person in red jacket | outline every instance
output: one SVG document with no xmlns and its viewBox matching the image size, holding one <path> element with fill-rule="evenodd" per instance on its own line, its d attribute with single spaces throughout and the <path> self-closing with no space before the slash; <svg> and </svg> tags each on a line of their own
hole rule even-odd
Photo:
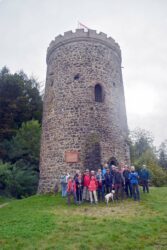
<svg viewBox="0 0 167 250">
<path fill-rule="evenodd" d="M 90 201 L 91 205 L 93 202 L 93 198 L 96 205 L 98 203 L 96 191 L 97 189 L 97 182 L 95 177 L 93 176 L 91 176 L 91 178 L 88 188 L 89 189 Z"/>
<path fill-rule="evenodd" d="M 75 180 L 71 177 L 69 176 L 67 184 L 67 190 L 68 204 L 69 206 L 71 203 L 71 197 L 72 195 L 74 199 L 74 203 L 76 203 L 76 184 Z"/>
<path fill-rule="evenodd" d="M 90 176 L 88 168 L 85 172 L 83 179 L 83 197 L 82 195 L 83 199 L 84 200 L 89 201 L 89 192 L 88 188 L 90 181 Z"/>
</svg>

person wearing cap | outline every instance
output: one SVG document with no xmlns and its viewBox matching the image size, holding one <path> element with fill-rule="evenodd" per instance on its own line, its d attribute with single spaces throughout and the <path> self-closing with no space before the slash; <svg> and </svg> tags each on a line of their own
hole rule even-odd
<svg viewBox="0 0 167 250">
<path fill-rule="evenodd" d="M 83 177 L 83 197 L 82 195 L 83 200 L 89 201 L 89 192 L 88 187 L 90 182 L 90 178 L 89 169 L 86 169 L 85 173 Z"/>
<path fill-rule="evenodd" d="M 147 192 L 148 194 L 149 192 L 149 184 L 150 174 L 146 166 L 147 165 L 143 165 L 141 170 L 139 174 L 142 186 L 143 186 L 143 193 Z"/>
</svg>

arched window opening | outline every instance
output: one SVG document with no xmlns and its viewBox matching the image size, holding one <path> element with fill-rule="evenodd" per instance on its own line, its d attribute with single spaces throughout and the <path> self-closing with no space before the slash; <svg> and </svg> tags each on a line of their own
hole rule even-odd
<svg viewBox="0 0 167 250">
<path fill-rule="evenodd" d="M 111 157 L 108 161 L 109 167 L 111 167 L 113 165 L 118 166 L 118 162 L 116 158 L 115 157 Z"/>
<path fill-rule="evenodd" d="M 103 102 L 103 93 L 101 92 L 103 92 L 102 89 L 101 85 L 100 84 L 96 84 L 95 87 L 95 101 L 98 102 Z"/>
</svg>

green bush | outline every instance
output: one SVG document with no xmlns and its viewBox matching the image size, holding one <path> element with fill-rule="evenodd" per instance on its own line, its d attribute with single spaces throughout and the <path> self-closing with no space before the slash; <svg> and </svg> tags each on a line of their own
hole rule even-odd
<svg viewBox="0 0 167 250">
<path fill-rule="evenodd" d="M 0 180 L 1 194 L 4 195 L 11 196 L 16 198 L 20 198 L 28 196 L 36 193 L 38 180 L 38 175 L 36 171 L 32 170 L 29 169 L 24 166 L 20 167 L 16 165 L 18 164 L 14 164 L 4 163 L 6 164 L 1 163 L 0 166 Z"/>
<path fill-rule="evenodd" d="M 18 129 L 16 135 L 9 141 L 5 140 L 3 146 L 4 144 L 4 149 L 7 153 L 7 160 L 8 162 L 0 164 L 0 184 L 1 194 L 15 197 L 19 198 L 34 194 L 36 192 L 38 183 L 39 167 L 39 159 L 40 139 L 41 129 L 40 125 L 38 121 L 33 120 L 26 123 L 23 123 L 20 129 Z"/>
</svg>

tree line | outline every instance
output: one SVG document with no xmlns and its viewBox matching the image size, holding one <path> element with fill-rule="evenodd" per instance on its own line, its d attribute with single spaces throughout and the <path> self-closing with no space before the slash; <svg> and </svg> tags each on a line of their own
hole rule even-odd
<svg viewBox="0 0 167 250">
<path fill-rule="evenodd" d="M 36 193 L 38 184 L 39 174 L 39 159 L 40 141 L 42 114 L 42 98 L 40 94 L 40 87 L 38 82 L 34 78 L 30 78 L 22 71 L 12 74 L 7 67 L 3 67 L 0 71 L 0 195 L 3 195 L 18 198 L 25 197 Z M 131 163 L 139 169 L 143 163 L 149 167 L 152 177 L 152 184 L 158 186 L 167 185 L 167 140 L 164 140 L 158 149 L 156 149 L 153 143 L 153 139 L 149 132 L 141 129 L 138 129 L 130 133 L 129 140 L 131 155 Z"/>
<path fill-rule="evenodd" d="M 41 131 L 42 109 L 42 98 L 40 94 L 38 82 L 33 78 L 28 78 L 26 74 L 22 71 L 13 74 L 5 67 L 0 70 L 0 195 L 10 196 L 18 198 L 25 197 L 36 193 L 38 184 L 39 170 L 39 160 L 40 138 Z"/>
<path fill-rule="evenodd" d="M 151 184 L 155 186 L 163 186 L 167 185 L 167 140 L 163 141 L 158 148 L 155 147 L 153 137 L 150 132 L 143 129 L 138 128 L 131 132 L 129 136 L 130 151 L 131 159 L 131 164 L 135 166 L 139 172 L 142 167 L 142 165 L 146 165 L 147 166 L 151 176 Z"/>
</svg>

